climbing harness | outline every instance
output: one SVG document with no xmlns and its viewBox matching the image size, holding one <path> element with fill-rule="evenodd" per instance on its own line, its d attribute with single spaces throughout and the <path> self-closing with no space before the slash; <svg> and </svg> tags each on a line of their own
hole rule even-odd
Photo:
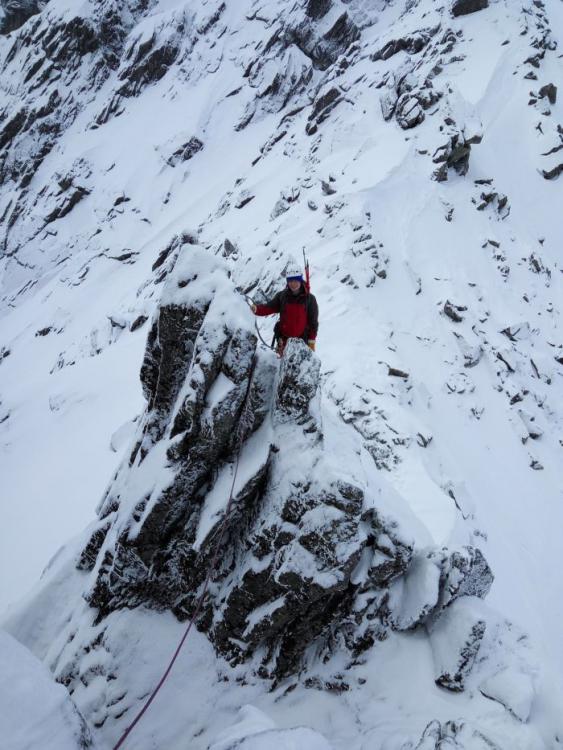
<svg viewBox="0 0 563 750">
<path fill-rule="evenodd" d="M 211 577 L 216 567 L 228 517 L 232 506 L 245 428 L 248 422 L 248 402 L 256 365 L 256 355 L 254 355 L 250 371 L 240 417 L 237 437 L 238 443 L 233 479 L 228 500 L 212 560 L 193 614 L 173 655 L 166 669 L 158 683 L 149 697 L 130 725 L 126 729 L 112 749 L 117 750 L 123 746 L 124 742 L 146 712 L 168 677 L 190 631 L 200 612 L 211 581 Z"/>
</svg>

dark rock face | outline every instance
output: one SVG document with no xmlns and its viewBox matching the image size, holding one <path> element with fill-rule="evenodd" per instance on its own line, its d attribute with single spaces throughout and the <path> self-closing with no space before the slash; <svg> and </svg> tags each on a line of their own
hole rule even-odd
<svg viewBox="0 0 563 750">
<path fill-rule="evenodd" d="M 563 162 L 550 170 L 542 170 L 543 177 L 547 180 L 553 180 L 558 178 L 563 171 Z"/>
<path fill-rule="evenodd" d="M 383 118 L 388 121 L 395 117 L 402 130 L 412 129 L 424 121 L 427 112 L 442 98 L 442 92 L 434 86 L 433 80 L 441 70 L 441 66 L 437 63 L 433 66 L 427 66 L 427 73 L 422 75 L 421 68 L 422 61 L 414 59 L 406 69 L 402 70 L 400 75 L 391 75 L 387 80 L 387 89 L 380 99 Z M 435 53 L 443 54 L 452 50 L 457 38 L 450 29 L 437 38 L 440 26 L 424 29 L 413 34 L 389 40 L 385 45 L 370 56 L 373 61 L 386 60 L 401 52 L 405 52 L 414 57 L 424 50 L 424 55 Z"/>
<path fill-rule="evenodd" d="M 453 169 L 459 176 L 465 176 L 469 169 L 469 160 L 472 146 L 481 142 L 483 137 L 479 134 L 474 134 L 469 136 L 463 132 L 457 132 L 452 134 L 447 142 L 436 150 L 432 157 L 433 162 L 441 165 L 434 173 L 434 179 L 437 181 L 446 181 L 448 178 L 448 170 Z"/>
<path fill-rule="evenodd" d="M 330 9 L 332 5 L 332 0 L 308 0 L 306 10 L 307 15 L 314 20 L 318 20 L 326 15 Z"/>
<path fill-rule="evenodd" d="M 538 93 L 540 98 L 547 97 L 551 105 L 555 105 L 557 100 L 557 87 L 552 83 L 550 83 L 545 85 L 540 88 Z"/>
<path fill-rule="evenodd" d="M 39 14 L 48 0 L 3 0 L 0 4 L 0 6 L 4 13 L 4 17 L 0 19 L 0 34 L 7 34 L 17 29 L 21 26 L 30 18 L 34 15 Z"/>
<path fill-rule="evenodd" d="M 315 67 L 321 70 L 325 70 L 336 61 L 340 54 L 344 54 L 353 43 L 359 39 L 361 33 L 345 10 L 327 29 L 322 24 L 312 25 L 310 17 L 305 18 L 302 22 L 285 30 L 284 37 L 287 44 L 294 44 L 308 57 L 312 60 Z M 327 4 L 315 2 L 308 4 L 319 9 Z M 322 20 L 326 13 L 314 16 L 315 20 Z"/>
<path fill-rule="evenodd" d="M 193 158 L 197 153 L 203 149 L 204 145 L 201 140 L 194 136 L 177 148 L 166 162 L 171 166 L 175 166 L 180 163 L 187 161 Z"/>
<path fill-rule="evenodd" d="M 330 115 L 330 114 L 343 99 L 343 92 L 337 87 L 331 87 L 329 90 L 321 94 L 315 101 L 311 112 L 308 119 L 309 121 L 306 127 L 306 131 L 308 135 L 312 135 L 317 132 L 319 125 L 323 123 Z"/>
<path fill-rule="evenodd" d="M 251 314 L 216 257 L 177 239 L 162 254 L 155 272 L 168 267 L 160 307 L 150 326 L 140 377 L 148 407 L 139 422 L 133 447 L 115 475 L 99 507 L 99 520 L 77 562 L 78 569 L 92 572 L 86 599 L 98 611 L 97 622 L 118 608 L 144 606 L 172 610 L 180 620 L 193 616 L 205 591 L 198 623 L 221 653 L 234 663 L 252 658 L 261 676 L 278 679 L 301 668 L 303 654 L 312 644 L 325 653 L 344 647 L 356 656 L 395 630 L 405 630 L 425 624 L 434 631 L 449 629 L 442 620 L 461 596 L 485 596 L 493 577 L 480 551 L 470 548 L 453 551 L 441 548 L 419 553 L 395 521 L 374 508 L 364 488 L 341 477 L 337 468 L 325 456 L 319 400 L 320 361 L 301 339 L 289 339 L 279 367 L 273 353 L 258 350 Z M 411 595 L 419 580 L 426 582 L 422 599 Z"/>
<path fill-rule="evenodd" d="M 73 15 L 68 13 L 45 12 L 32 18 L 12 35 L 13 40 L 4 61 L 4 68 L 22 79 L 20 103 L 16 109 L 12 104 L 0 111 L 0 186 L 12 182 L 15 188 L 13 201 L 9 203 L 3 217 L 7 230 L 3 237 L 3 248 L 12 255 L 47 223 L 64 216 L 88 193 L 82 185 L 61 187 L 62 192 L 69 191 L 62 201 L 57 200 L 55 185 L 47 184 L 32 196 L 27 190 L 30 182 L 63 133 L 74 121 L 81 109 L 85 90 L 93 94 L 106 80 L 112 70 L 116 68 L 131 17 L 129 10 L 123 8 L 123 19 L 117 6 L 111 3 L 99 3 L 91 9 L 92 16 Z M 34 208 L 31 219 L 28 212 L 30 200 Z M 10 236 L 17 224 L 20 231 L 14 231 L 15 239 Z"/>
<path fill-rule="evenodd" d="M 435 31 L 434 29 L 428 30 L 421 30 L 409 35 L 390 40 L 381 48 L 369 56 L 373 61 L 382 60 L 388 60 L 396 54 L 402 51 L 405 51 L 412 55 L 421 52 L 427 45 Z"/>
<path fill-rule="evenodd" d="M 453 15 L 457 17 L 458 16 L 469 14 L 487 8 L 489 4 L 488 0 L 454 0 L 451 9 Z"/>
</svg>

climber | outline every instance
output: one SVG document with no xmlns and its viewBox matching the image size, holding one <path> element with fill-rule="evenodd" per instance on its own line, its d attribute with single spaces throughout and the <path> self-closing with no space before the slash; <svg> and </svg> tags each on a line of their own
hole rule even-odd
<svg viewBox="0 0 563 750">
<path fill-rule="evenodd" d="M 279 292 L 266 304 L 256 304 L 252 303 L 251 308 L 256 316 L 265 316 L 279 313 L 279 318 L 274 329 L 274 338 L 278 354 L 282 356 L 288 338 L 300 338 L 307 342 L 310 349 L 314 351 L 318 327 L 318 305 L 315 297 L 309 290 L 302 273 L 296 265 L 290 265 L 286 275 L 287 287 Z"/>
</svg>

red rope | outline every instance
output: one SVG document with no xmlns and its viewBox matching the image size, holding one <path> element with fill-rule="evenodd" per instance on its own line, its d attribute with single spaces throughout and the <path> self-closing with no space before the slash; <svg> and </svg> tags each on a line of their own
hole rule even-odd
<svg viewBox="0 0 563 750">
<path fill-rule="evenodd" d="M 203 588 L 196 605 L 195 610 L 181 639 L 164 673 L 150 696 L 132 722 L 121 736 L 113 750 L 119 750 L 131 732 L 146 712 L 163 685 L 170 673 L 176 660 L 201 609 L 211 578 L 216 566 L 226 526 L 226 522 L 231 508 L 239 465 L 242 442 L 243 429 L 241 429 L 234 474 L 227 505 L 213 557 L 205 579 Z M 252 364 L 249 379 L 241 413 L 241 420 L 244 419 L 247 403 L 256 362 L 254 357 Z"/>
</svg>

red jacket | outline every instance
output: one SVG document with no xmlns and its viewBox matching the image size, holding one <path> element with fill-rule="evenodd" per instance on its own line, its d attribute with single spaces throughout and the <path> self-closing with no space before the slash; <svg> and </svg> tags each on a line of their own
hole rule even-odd
<svg viewBox="0 0 563 750">
<path fill-rule="evenodd" d="M 279 313 L 279 333 L 282 338 L 289 338 L 294 337 L 306 340 L 315 340 L 318 328 L 318 305 L 315 297 L 311 293 L 307 293 L 303 284 L 298 294 L 293 294 L 289 288 L 279 292 L 266 305 L 256 305 L 256 315 L 263 316 Z"/>
</svg>

